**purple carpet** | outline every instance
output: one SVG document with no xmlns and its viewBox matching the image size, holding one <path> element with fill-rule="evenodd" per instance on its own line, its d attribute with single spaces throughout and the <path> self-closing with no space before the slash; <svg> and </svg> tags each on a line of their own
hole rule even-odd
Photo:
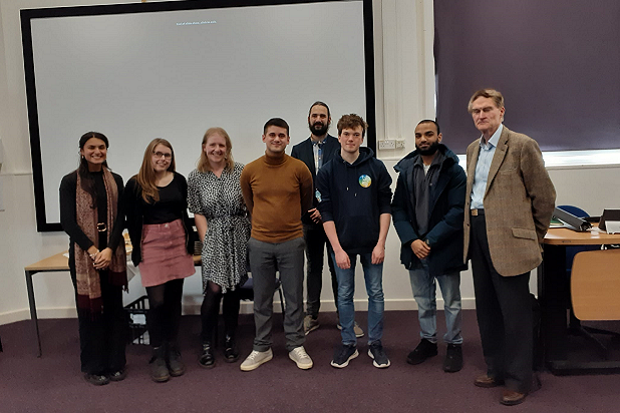
<svg viewBox="0 0 620 413">
<path fill-rule="evenodd" d="M 274 316 L 274 359 L 252 372 L 240 372 L 239 367 L 241 360 L 233 364 L 223 363 L 221 345 L 217 350 L 217 366 L 208 371 L 197 364 L 200 325 L 198 316 L 183 317 L 180 346 L 188 368 L 186 374 L 161 385 L 150 381 L 148 366 L 150 351 L 146 345 L 132 345 L 128 347 L 128 376 L 126 380 L 99 387 L 85 383 L 79 370 L 79 348 L 76 319 L 54 319 L 40 320 L 43 354 L 41 359 L 36 357 L 36 342 L 31 321 L 26 321 L 0 326 L 4 352 L 0 354 L 0 412 L 87 412 L 94 413 L 115 412 L 364 412 L 496 412 L 505 409 L 515 412 L 559 413 L 574 412 L 620 412 L 620 375 L 578 376 L 557 377 L 547 373 L 541 373 L 542 388 L 529 396 L 524 404 L 512 408 L 499 405 L 499 390 L 473 387 L 473 379 L 485 371 L 474 311 L 464 311 L 464 349 L 465 366 L 460 373 L 447 374 L 441 370 L 445 346 L 440 345 L 440 355 L 418 366 L 410 366 L 405 361 L 407 353 L 419 342 L 415 311 L 386 312 L 383 344 L 392 362 L 391 368 L 380 370 L 373 367 L 367 352 L 365 336 L 357 343 L 361 355 L 342 370 L 330 367 L 333 348 L 339 343 L 340 335 L 335 326 L 335 313 L 324 313 L 320 315 L 321 328 L 308 336 L 305 347 L 314 361 L 314 367 L 307 371 L 298 370 L 285 351 L 280 314 Z M 251 316 L 245 315 L 240 318 L 239 345 L 243 359 L 251 350 L 253 323 Z M 359 312 L 356 319 L 365 330 L 366 313 Z"/>
</svg>

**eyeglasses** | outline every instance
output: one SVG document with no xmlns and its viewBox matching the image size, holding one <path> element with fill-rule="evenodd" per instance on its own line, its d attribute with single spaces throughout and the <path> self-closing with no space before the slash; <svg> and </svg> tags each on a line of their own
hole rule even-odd
<svg viewBox="0 0 620 413">
<path fill-rule="evenodd" d="M 163 157 L 166 159 L 171 159 L 172 155 L 171 153 L 154 152 L 153 155 L 155 158 L 159 158 Z"/>
</svg>

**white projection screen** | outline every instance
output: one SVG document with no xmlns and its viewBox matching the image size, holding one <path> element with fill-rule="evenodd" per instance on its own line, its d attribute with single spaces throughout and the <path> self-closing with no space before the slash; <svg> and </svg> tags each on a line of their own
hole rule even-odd
<svg viewBox="0 0 620 413">
<path fill-rule="evenodd" d="M 89 130 L 103 133 L 109 138 L 108 165 L 126 181 L 138 171 L 147 144 L 154 138 L 167 138 L 174 147 L 178 172 L 186 175 L 193 169 L 200 154 L 202 137 L 209 127 L 220 126 L 227 130 L 233 142 L 233 155 L 236 161 L 247 163 L 263 155 L 264 147 L 261 138 L 264 122 L 273 117 L 283 117 L 290 125 L 291 146 L 309 137 L 307 118 L 309 107 L 317 99 L 330 105 L 332 120 L 331 134 L 336 136 L 336 121 L 344 113 L 358 113 L 370 124 L 366 144 L 375 148 L 375 127 L 371 0 L 345 1 L 273 1 L 188 1 L 35 9 L 21 10 L 26 86 L 38 232 L 61 230 L 59 222 L 58 188 L 61 177 L 78 167 L 78 138 Z"/>
</svg>

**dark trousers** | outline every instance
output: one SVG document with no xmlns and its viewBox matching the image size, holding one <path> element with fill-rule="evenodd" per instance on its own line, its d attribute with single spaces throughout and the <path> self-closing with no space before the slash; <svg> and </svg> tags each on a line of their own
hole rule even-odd
<svg viewBox="0 0 620 413">
<path fill-rule="evenodd" d="M 209 281 L 201 308 L 201 317 L 202 327 L 201 338 L 203 343 L 213 343 L 214 337 L 214 333 L 217 327 L 220 305 L 223 296 L 223 314 L 225 329 L 225 335 L 234 338 L 237 326 L 240 307 L 240 295 L 238 286 L 235 290 L 228 290 L 224 295 L 221 291 L 221 287 L 213 282 Z"/>
<path fill-rule="evenodd" d="M 492 263 L 490 255 L 484 214 L 471 218 L 471 232 L 470 247 L 476 302 L 477 315 L 484 357 L 487 365 L 487 374 L 497 380 L 504 380 L 507 389 L 527 394 L 530 389 L 532 380 L 533 344 L 533 324 L 532 304 L 529 288 L 530 273 L 514 276 L 504 277 L 497 273 Z"/>
<path fill-rule="evenodd" d="M 78 317 L 80 344 L 81 371 L 90 374 L 104 374 L 119 371 L 126 365 L 125 349 L 129 324 L 127 315 L 123 307 L 121 286 L 114 286 L 109 283 L 107 271 L 100 271 L 100 281 L 103 304 L 103 313 L 94 315 L 78 309 Z M 73 267 L 72 272 L 73 285 L 75 289 L 75 270 Z"/>
<path fill-rule="evenodd" d="M 166 341 L 175 345 L 178 334 L 182 312 L 183 279 L 175 279 L 160 285 L 151 287 L 146 287 L 147 294 L 149 299 L 149 310 L 147 314 L 147 324 L 152 347 L 161 347 Z"/>
<path fill-rule="evenodd" d="M 266 351 L 272 347 L 272 334 L 273 296 L 275 291 L 276 271 L 280 274 L 281 284 L 285 300 L 284 329 L 286 340 L 286 348 L 289 352 L 305 343 L 305 335 L 303 327 L 303 272 L 305 243 L 302 237 L 279 243 L 269 243 L 250 238 L 248 244 L 250 264 L 254 286 L 254 316 L 256 332 L 253 349 L 262 352 Z"/>
<path fill-rule="evenodd" d="M 308 265 L 306 277 L 307 294 L 306 307 L 306 314 L 316 318 L 318 315 L 320 307 L 320 298 L 322 287 L 324 257 L 326 244 L 328 249 L 330 244 L 322 226 L 320 225 L 303 225 L 304 237 L 306 244 L 306 248 L 305 252 Z M 331 284 L 336 308 L 338 308 L 338 284 L 331 255 L 327 253 L 328 261 L 328 265 L 331 276 Z"/>
</svg>

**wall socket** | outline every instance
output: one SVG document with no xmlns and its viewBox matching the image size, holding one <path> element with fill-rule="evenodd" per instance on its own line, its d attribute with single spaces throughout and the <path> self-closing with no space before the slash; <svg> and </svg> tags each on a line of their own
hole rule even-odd
<svg viewBox="0 0 620 413">
<path fill-rule="evenodd" d="M 394 140 L 379 140 L 378 143 L 378 149 L 381 150 L 395 149 L 396 145 Z"/>
<path fill-rule="evenodd" d="M 398 149 L 405 149 L 405 140 L 396 140 L 395 143 L 395 148 Z"/>
</svg>

